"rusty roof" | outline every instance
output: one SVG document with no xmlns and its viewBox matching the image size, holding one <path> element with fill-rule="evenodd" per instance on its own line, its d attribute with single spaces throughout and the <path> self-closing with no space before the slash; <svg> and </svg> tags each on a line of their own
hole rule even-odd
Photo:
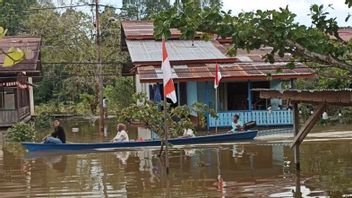
<svg viewBox="0 0 352 198">
<path fill-rule="evenodd" d="M 0 40 L 0 48 L 2 48 L 5 52 L 11 47 L 13 47 L 21 49 L 26 51 L 30 51 L 30 53 L 26 54 L 26 59 L 11 67 L 0 67 L 0 73 L 15 73 L 24 71 L 30 73 L 35 73 L 39 72 L 40 49 L 41 43 L 41 38 L 33 37 L 5 37 Z M 0 58 L 0 65 L 2 65 L 4 60 L 5 55 L 1 53 Z"/>
<path fill-rule="evenodd" d="M 186 40 L 169 40 L 165 43 L 168 51 L 170 62 L 177 62 L 184 61 L 188 63 L 200 61 L 201 62 L 235 62 L 235 58 L 228 57 L 223 53 L 211 42 L 199 40 L 192 41 Z M 147 40 L 139 40 L 141 41 L 133 40 L 126 41 L 131 59 L 133 64 L 140 64 L 157 63 L 161 64 L 161 53 L 162 55 L 161 46 L 161 41 Z"/>
<path fill-rule="evenodd" d="M 254 89 L 252 90 L 260 92 L 260 98 L 270 99 L 275 98 L 289 100 L 294 102 L 313 103 L 323 103 L 333 105 L 347 105 L 352 106 L 352 89 L 342 89 L 334 90 L 336 89 L 318 90 L 283 90 L 277 91 L 279 90 L 263 89 Z"/>
<path fill-rule="evenodd" d="M 338 30 L 339 35 L 342 39 L 346 41 L 350 41 L 352 38 L 352 28 L 343 28 Z"/>
<path fill-rule="evenodd" d="M 316 77 L 312 70 L 305 66 L 301 64 L 297 64 L 296 69 L 285 69 L 285 64 L 281 63 L 269 64 L 261 63 L 263 64 L 238 63 L 233 63 L 231 64 L 221 64 L 220 70 L 223 78 L 223 80 L 265 80 L 269 77 L 276 79 L 284 79 L 307 78 L 311 78 Z M 215 64 L 198 64 L 196 65 L 177 65 L 173 66 L 173 77 L 175 81 L 186 81 L 190 80 L 199 81 L 213 80 L 215 75 Z M 138 67 L 137 70 L 141 82 L 158 82 L 162 80 L 162 73 L 160 67 L 148 66 L 143 67 Z"/>
<path fill-rule="evenodd" d="M 127 40 L 154 40 L 154 29 L 153 22 L 149 21 L 123 21 L 122 24 L 122 28 L 124 35 L 125 36 Z M 170 38 L 173 39 L 178 39 L 181 37 L 181 33 L 178 29 L 173 28 L 171 30 L 170 28 L 171 34 Z"/>
</svg>

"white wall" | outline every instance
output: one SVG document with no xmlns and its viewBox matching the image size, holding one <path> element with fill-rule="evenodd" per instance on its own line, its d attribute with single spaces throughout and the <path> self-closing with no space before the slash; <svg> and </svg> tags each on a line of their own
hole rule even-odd
<svg viewBox="0 0 352 198">
<path fill-rule="evenodd" d="M 135 79 L 136 85 L 136 92 L 138 93 L 142 93 L 140 92 L 146 93 L 147 97 L 150 98 L 149 83 L 140 83 L 140 79 L 139 74 L 136 74 L 135 78 L 137 79 Z"/>
</svg>

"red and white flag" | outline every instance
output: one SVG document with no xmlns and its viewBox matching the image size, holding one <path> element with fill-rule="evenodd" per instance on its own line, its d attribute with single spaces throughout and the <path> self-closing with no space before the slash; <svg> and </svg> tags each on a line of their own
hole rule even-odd
<svg viewBox="0 0 352 198">
<path fill-rule="evenodd" d="M 220 83 L 222 77 L 221 75 L 220 68 L 219 64 L 216 64 L 215 78 L 214 81 L 214 88 L 217 89 Z"/>
<path fill-rule="evenodd" d="M 167 50 L 166 48 L 166 44 L 165 39 L 162 39 L 162 67 L 163 77 L 164 93 L 164 97 L 167 98 L 171 99 L 173 103 L 177 103 L 177 99 L 174 84 L 172 77 L 172 72 L 170 63 Z"/>
</svg>

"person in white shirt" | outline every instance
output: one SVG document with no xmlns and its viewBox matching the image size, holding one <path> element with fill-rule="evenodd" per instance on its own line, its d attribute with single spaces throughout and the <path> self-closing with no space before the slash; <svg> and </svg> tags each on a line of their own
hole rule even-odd
<svg viewBox="0 0 352 198">
<path fill-rule="evenodd" d="M 112 139 L 112 142 L 127 142 L 129 141 L 129 137 L 126 131 L 126 125 L 121 123 L 120 122 L 117 126 L 117 132 L 116 136 Z"/>
<path fill-rule="evenodd" d="M 184 129 L 183 136 L 184 137 L 195 137 L 194 133 L 192 129 L 188 128 L 189 129 Z"/>
<path fill-rule="evenodd" d="M 105 96 L 104 98 L 103 96 L 103 105 L 104 117 L 107 118 L 108 116 L 108 101 Z"/>
</svg>

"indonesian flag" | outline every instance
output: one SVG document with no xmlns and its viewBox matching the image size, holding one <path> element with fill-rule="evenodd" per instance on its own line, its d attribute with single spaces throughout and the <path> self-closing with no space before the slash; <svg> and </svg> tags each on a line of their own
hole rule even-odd
<svg viewBox="0 0 352 198">
<path fill-rule="evenodd" d="M 174 84 L 172 77 L 172 74 L 171 67 L 167 51 L 165 39 L 162 39 L 162 67 L 163 77 L 164 93 L 164 97 L 167 98 L 171 99 L 173 103 L 177 103 L 177 99 Z"/>
<path fill-rule="evenodd" d="M 220 68 L 219 64 L 216 64 L 216 69 L 214 83 L 214 88 L 217 89 L 220 83 L 222 77 L 221 75 Z"/>
</svg>

